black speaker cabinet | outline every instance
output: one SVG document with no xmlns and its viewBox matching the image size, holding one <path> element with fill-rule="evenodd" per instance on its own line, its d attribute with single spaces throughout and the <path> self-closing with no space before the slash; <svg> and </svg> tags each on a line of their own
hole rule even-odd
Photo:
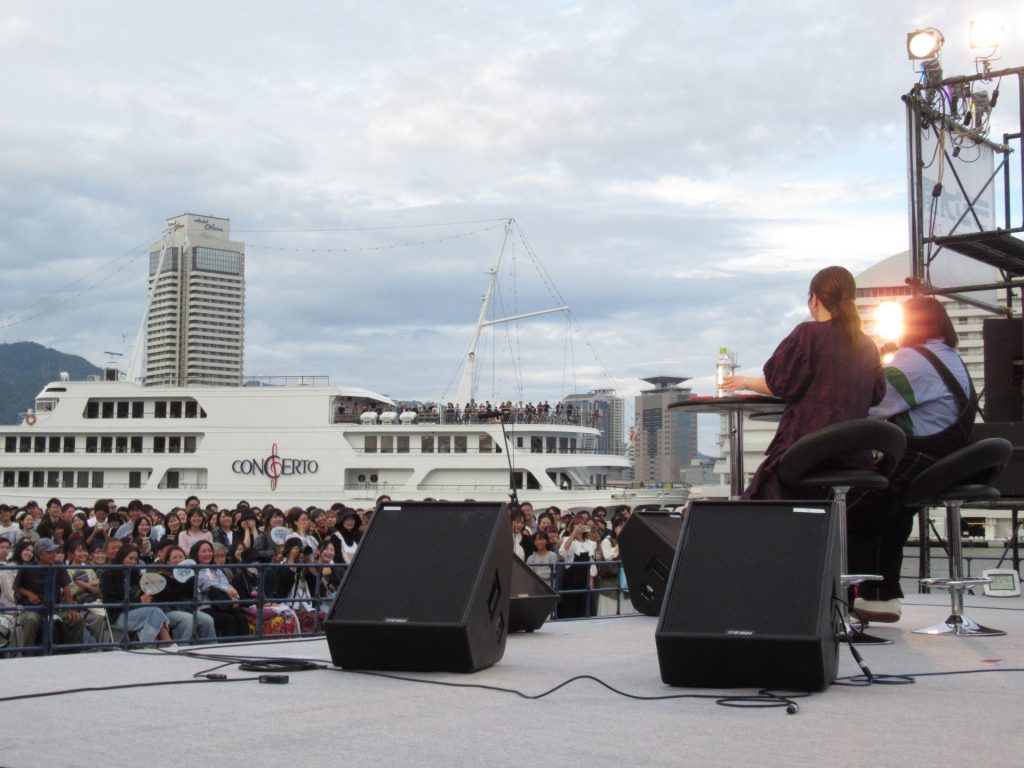
<svg viewBox="0 0 1024 768">
<path fill-rule="evenodd" d="M 541 627 L 557 606 L 560 597 L 551 587 L 548 581 L 542 578 L 517 557 L 513 557 L 511 577 L 511 591 L 509 605 L 509 632 L 531 632 Z"/>
<path fill-rule="evenodd" d="M 501 660 L 506 643 L 513 554 L 511 524 L 505 503 L 400 502 L 382 504 L 359 544 L 358 555 L 348 568 L 327 617 L 325 631 L 333 663 L 341 667 L 376 670 L 473 672 Z"/>
<path fill-rule="evenodd" d="M 1024 322 L 1021 318 L 1011 319 L 988 318 L 983 321 L 984 383 L 984 415 L 987 422 L 1020 422 L 1024 417 L 1024 397 L 1022 393 L 1022 373 L 1024 369 Z"/>
<path fill-rule="evenodd" d="M 619 537 L 620 555 L 625 573 L 630 600 L 637 611 L 650 616 L 659 616 L 684 518 L 680 513 L 660 512 L 636 512 L 630 516 Z"/>
<path fill-rule="evenodd" d="M 1012 452 L 1010 462 L 1006 468 L 993 484 L 1000 492 L 1004 499 L 1019 499 L 1024 498 L 1024 422 L 979 422 L 974 425 L 972 440 L 975 442 L 992 437 L 1001 437 L 1009 440 L 1012 445 Z"/>
<path fill-rule="evenodd" d="M 835 679 L 838 666 L 837 642 L 839 610 L 834 598 L 839 595 L 839 555 L 833 517 L 828 505 L 818 502 L 694 501 L 688 510 L 656 633 L 656 643 L 662 678 L 668 685 L 723 688 L 741 687 L 820 691 Z"/>
</svg>

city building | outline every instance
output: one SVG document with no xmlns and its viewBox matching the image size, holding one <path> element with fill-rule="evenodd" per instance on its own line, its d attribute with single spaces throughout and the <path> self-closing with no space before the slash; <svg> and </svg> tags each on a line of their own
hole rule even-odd
<svg viewBox="0 0 1024 768">
<path fill-rule="evenodd" d="M 642 379 L 652 385 L 654 389 L 644 390 L 635 398 L 635 410 L 636 416 L 634 481 L 642 483 L 678 483 L 682 481 L 682 470 L 690 466 L 691 460 L 698 457 L 697 444 L 697 415 L 683 409 L 669 410 L 669 405 L 689 397 L 692 393 L 691 389 L 679 386 L 689 377 L 658 376 Z"/>
<path fill-rule="evenodd" d="M 230 223 L 228 219 L 186 213 L 168 220 L 168 233 L 164 241 L 151 246 L 148 283 L 150 296 L 147 308 L 144 381 L 148 385 L 241 385 L 244 357 L 244 308 L 245 300 L 244 244 L 230 240 Z"/>
<path fill-rule="evenodd" d="M 581 446 L 585 450 L 622 455 L 626 448 L 626 437 L 624 429 L 624 400 L 612 389 L 596 389 L 586 394 L 571 394 L 563 398 L 564 405 L 572 405 L 579 424 L 594 427 L 602 430 L 601 438 L 593 438 L 592 443 Z"/>
</svg>

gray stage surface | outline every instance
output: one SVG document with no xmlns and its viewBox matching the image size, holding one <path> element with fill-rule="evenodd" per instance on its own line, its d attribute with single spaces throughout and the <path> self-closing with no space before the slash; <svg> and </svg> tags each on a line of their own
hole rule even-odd
<svg viewBox="0 0 1024 768">
<path fill-rule="evenodd" d="M 438 686 L 330 670 L 296 672 L 286 686 L 242 681 L 81 693 L 0 703 L 4 737 L 0 743 L 0 764 L 9 768 L 45 766 L 175 767 L 208 764 L 221 768 L 267 766 L 582 766 L 586 765 L 813 766 L 841 763 L 908 768 L 960 762 L 977 766 L 1019 765 L 1024 758 L 1021 716 L 1024 673 L 1006 670 L 1024 670 L 1024 599 L 968 597 L 968 614 L 981 623 L 1007 630 L 1008 636 L 983 639 L 921 636 L 911 630 L 946 618 L 949 600 L 942 593 L 907 598 L 901 623 L 872 627 L 875 633 L 895 640 L 892 646 L 863 648 L 865 660 L 875 674 L 912 674 L 985 670 L 981 673 L 920 677 L 913 685 L 834 686 L 801 700 L 799 712 L 788 716 L 784 709 L 734 709 L 700 699 L 641 701 L 624 698 L 591 681 L 579 681 L 538 701 L 490 690 Z M 666 687 L 660 680 L 654 641 L 655 618 L 633 617 L 548 623 L 536 633 L 510 636 L 502 662 L 475 674 L 416 674 L 419 679 L 496 686 L 536 695 L 576 675 L 593 675 L 630 694 L 651 696 L 709 692 Z M 213 664 L 173 653 L 107 653 L 1 660 L 3 696 L 81 687 L 183 680 Z M 313 658 L 331 663 L 325 639 L 206 647 L 204 653 Z M 846 649 L 841 648 L 840 676 L 859 672 Z M 253 677 L 228 667 L 228 677 Z"/>
</svg>

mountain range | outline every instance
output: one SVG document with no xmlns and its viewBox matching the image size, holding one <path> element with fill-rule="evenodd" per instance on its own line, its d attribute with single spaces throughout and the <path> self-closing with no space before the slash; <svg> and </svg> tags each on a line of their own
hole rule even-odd
<svg viewBox="0 0 1024 768">
<path fill-rule="evenodd" d="M 31 342 L 0 344 L 0 424 L 18 424 L 20 415 L 33 407 L 35 398 L 46 384 L 59 379 L 61 372 L 67 372 L 72 380 L 84 380 L 87 376 L 101 374 L 101 369 L 80 356 L 68 354 Z"/>
</svg>

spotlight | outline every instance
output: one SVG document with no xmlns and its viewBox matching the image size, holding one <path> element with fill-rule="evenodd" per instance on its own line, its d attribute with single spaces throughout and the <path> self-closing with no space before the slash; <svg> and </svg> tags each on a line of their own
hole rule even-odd
<svg viewBox="0 0 1024 768">
<path fill-rule="evenodd" d="M 894 301 L 885 301 L 878 305 L 875 316 L 876 324 L 876 335 L 884 341 L 895 341 L 903 335 L 903 313 L 901 304 Z"/>
<path fill-rule="evenodd" d="M 935 59 L 944 42 L 944 37 L 938 29 L 932 28 L 924 28 L 907 34 L 907 44 L 908 58 L 913 61 Z"/>
<path fill-rule="evenodd" d="M 1000 46 L 1004 28 L 1000 25 L 990 20 L 972 20 L 969 24 L 969 42 L 971 50 L 975 52 L 982 51 L 991 51 L 993 55 Z M 990 56 L 979 56 L 979 58 L 993 58 Z"/>
</svg>

